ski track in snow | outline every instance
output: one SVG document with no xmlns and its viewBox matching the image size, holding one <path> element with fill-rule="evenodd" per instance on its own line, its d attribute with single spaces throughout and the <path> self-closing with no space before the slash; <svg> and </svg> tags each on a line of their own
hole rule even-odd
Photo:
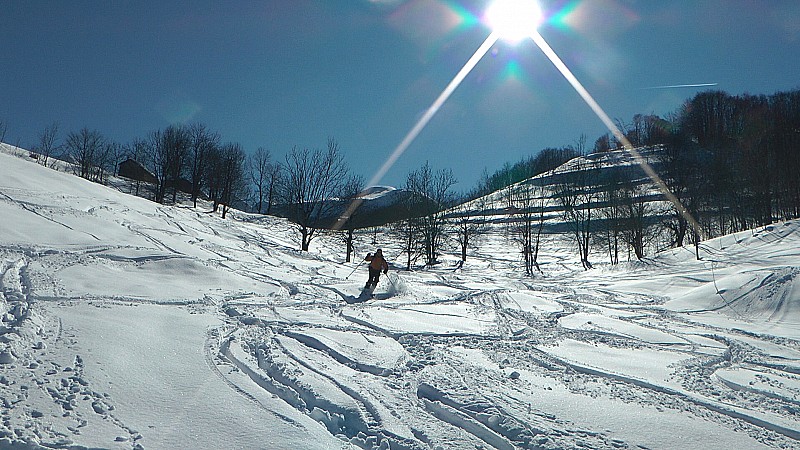
<svg viewBox="0 0 800 450">
<path fill-rule="evenodd" d="M 325 235 L 314 241 L 317 253 L 297 253 L 290 225 L 278 220 L 243 215 L 224 221 L 191 208 L 116 204 L 81 210 L 26 190 L 13 191 L 0 183 L 2 200 L 71 233 L 88 234 L 95 243 L 0 242 L 1 345 L 0 400 L 3 404 L 0 444 L 28 442 L 54 447 L 142 448 L 152 430 L 136 430 L 117 411 L 114 389 L 86 376 L 87 345 L 61 323 L 58 307 L 87 302 L 104 309 L 124 304 L 153 303 L 219 317 L 224 323 L 207 331 L 203 353 L 208 370 L 243 400 L 273 415 L 278 426 L 303 430 L 299 416 L 310 418 L 345 448 L 386 449 L 492 448 L 499 449 L 614 448 L 660 448 L 675 443 L 687 448 L 793 448 L 800 442 L 800 342 L 792 331 L 798 317 L 798 267 L 789 263 L 800 256 L 797 223 L 725 237 L 703 246 L 705 261 L 696 261 L 682 248 L 643 262 L 582 272 L 562 252 L 541 256 L 546 275 L 528 279 L 513 271 L 501 237 L 488 243 L 458 271 L 446 264 L 409 273 L 397 271 L 380 282 L 377 299 L 354 304 L 366 270 L 345 279 L 356 264 L 342 265 L 331 260 L 341 243 Z M 120 292 L 89 279 L 88 266 L 140 282 L 162 273 L 190 276 L 189 284 L 160 291 Z M 84 233 L 76 226 L 89 216 L 117 226 Z M 642 421 L 642 431 L 609 416 L 602 407 Z M 697 427 L 697 433 L 679 437 L 672 428 L 656 429 L 663 423 Z M 270 410 L 265 398 L 277 399 L 297 415 Z M 701 432 L 715 433 L 715 441 L 704 441 Z M 391 255 L 400 253 L 386 242 L 384 252 Z M 61 277 L 82 273 L 86 280 Z"/>
</svg>

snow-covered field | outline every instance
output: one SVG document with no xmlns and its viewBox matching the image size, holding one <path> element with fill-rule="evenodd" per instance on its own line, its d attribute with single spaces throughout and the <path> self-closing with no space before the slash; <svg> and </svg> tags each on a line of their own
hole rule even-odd
<svg viewBox="0 0 800 450">
<path fill-rule="evenodd" d="M 492 235 L 459 271 L 447 262 L 436 269 L 409 272 L 394 270 L 380 282 L 375 300 L 352 304 L 366 278 L 366 268 L 343 263 L 341 242 L 321 236 L 309 253 L 300 253 L 288 222 L 237 213 L 225 221 L 201 208 L 163 206 L 35 164 L 6 147 L 0 154 L 0 356 L 0 448 L 62 448 L 421 449 L 692 448 L 713 449 L 791 448 L 800 446 L 800 220 L 705 242 L 698 262 L 690 248 L 670 251 L 644 261 L 582 271 L 567 242 L 551 239 L 540 258 L 545 275 L 524 278 L 514 249 L 500 234 Z M 387 237 L 378 237 L 387 257 L 399 259 L 396 247 Z M 359 256 L 375 249 L 368 236 L 358 242 Z"/>
</svg>

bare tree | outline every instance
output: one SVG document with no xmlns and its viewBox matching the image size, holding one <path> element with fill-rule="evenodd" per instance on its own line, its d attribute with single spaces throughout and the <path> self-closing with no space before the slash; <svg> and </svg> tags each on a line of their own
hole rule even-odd
<svg viewBox="0 0 800 450">
<path fill-rule="evenodd" d="M 204 124 L 197 123 L 190 126 L 188 130 L 188 140 L 189 138 L 186 166 L 191 186 L 191 197 L 194 207 L 197 208 L 197 200 L 201 193 L 203 185 L 205 180 L 207 159 L 210 152 L 219 146 L 219 135 L 208 130 Z"/>
<path fill-rule="evenodd" d="M 143 142 L 146 147 L 146 152 L 148 161 L 147 165 L 157 180 L 155 190 L 153 194 L 153 200 L 160 203 L 163 202 L 164 192 L 166 185 L 166 171 L 164 170 L 165 164 L 162 160 L 165 159 L 165 151 L 161 150 L 162 142 L 162 130 L 156 130 L 149 133 Z"/>
<path fill-rule="evenodd" d="M 84 128 L 77 132 L 71 132 L 67 137 L 65 145 L 66 152 L 72 161 L 74 165 L 73 169 L 76 174 L 83 178 L 94 181 L 98 181 L 102 178 L 97 175 L 102 173 L 102 165 L 105 161 L 105 157 L 104 153 L 107 149 L 105 138 L 98 132 L 84 127 Z"/>
<path fill-rule="evenodd" d="M 486 214 L 487 202 L 485 195 L 471 202 L 467 202 L 465 197 L 462 197 L 462 201 L 454 210 L 451 214 L 451 220 L 454 225 L 456 238 L 461 251 L 461 261 L 466 262 L 468 250 L 476 247 L 488 228 L 487 218 Z"/>
<path fill-rule="evenodd" d="M 163 132 L 158 130 L 150 134 L 149 143 L 153 171 L 158 181 L 155 201 L 161 203 L 165 201 L 167 188 L 171 186 L 173 190 L 172 195 L 173 204 L 177 199 L 177 188 L 184 167 L 189 146 L 189 136 L 185 128 L 181 126 L 170 125 Z"/>
<path fill-rule="evenodd" d="M 165 142 L 164 142 L 167 152 L 167 178 L 172 186 L 172 203 L 177 202 L 177 195 L 178 187 L 182 179 L 190 143 L 188 130 L 181 126 L 170 126 L 165 131 L 164 136 Z"/>
<path fill-rule="evenodd" d="M 150 166 L 157 181 L 157 185 L 154 194 L 154 202 L 163 203 L 165 195 L 167 182 L 167 152 L 164 146 L 163 132 L 159 129 L 150 133 L 147 140 L 147 150 L 150 161 Z"/>
<path fill-rule="evenodd" d="M 0 120 L 0 143 L 4 142 L 6 133 L 7 131 L 7 123 L 2 120 Z"/>
<path fill-rule="evenodd" d="M 710 187 L 708 178 L 704 173 L 703 157 L 699 147 L 682 133 L 675 133 L 669 144 L 665 145 L 661 154 L 660 167 L 662 171 L 662 177 L 670 192 L 678 199 L 682 209 L 673 204 L 671 205 L 672 218 L 667 220 L 665 225 L 673 235 L 673 246 L 682 247 L 688 237 L 699 246 L 701 231 L 694 229 L 688 218 L 692 217 L 696 222 L 701 220 L 704 200 Z M 699 248 L 696 247 L 696 256 L 699 260 Z"/>
<path fill-rule="evenodd" d="M 33 148 L 39 155 L 38 163 L 47 166 L 49 158 L 55 155 L 59 151 L 60 146 L 57 142 L 58 128 L 58 124 L 54 122 L 40 133 L 38 144 Z"/>
<path fill-rule="evenodd" d="M 140 164 L 146 159 L 149 149 L 148 141 L 139 138 L 135 138 L 132 143 L 126 146 L 125 150 L 127 158 L 128 158 Z M 132 187 L 134 195 L 139 196 L 142 181 L 138 177 Z"/>
<path fill-rule="evenodd" d="M 523 256 L 526 275 L 533 275 L 534 270 L 541 272 L 538 262 L 538 258 L 543 230 L 546 198 L 542 187 L 531 182 L 522 182 L 508 187 L 504 192 L 506 206 L 511 213 L 510 219 L 507 225 L 507 230 L 512 240 L 517 243 Z"/>
<path fill-rule="evenodd" d="M 649 115 L 635 114 L 630 123 L 625 123 L 619 119 L 616 120 L 617 126 L 634 147 L 650 146 L 665 143 L 668 137 L 668 122 L 655 115 Z"/>
<path fill-rule="evenodd" d="M 285 183 L 285 197 L 290 209 L 290 220 L 294 222 L 301 236 L 301 251 L 308 251 L 310 243 L 315 235 L 316 231 L 325 225 L 324 221 L 329 219 L 335 208 L 335 203 L 328 201 L 341 192 L 342 185 L 347 181 L 348 169 L 337 144 L 335 140 L 329 138 L 327 149 L 311 151 L 307 149 L 300 150 L 296 147 L 286 156 Z"/>
<path fill-rule="evenodd" d="M 278 198 L 281 191 L 284 178 L 284 167 L 280 164 L 276 162 L 270 166 L 267 176 L 267 207 L 266 214 L 271 214 L 273 206 Z"/>
<path fill-rule="evenodd" d="M 582 266 L 587 270 L 591 268 L 591 264 L 588 259 L 591 241 L 592 221 L 596 198 L 596 193 L 591 181 L 590 170 L 585 164 L 578 162 L 573 171 L 565 174 L 563 181 L 555 185 L 556 197 L 563 209 L 564 218 L 571 227 L 577 245 Z"/>
<path fill-rule="evenodd" d="M 268 190 L 270 182 L 270 174 L 272 167 L 271 158 L 272 160 L 271 152 L 260 146 L 256 151 L 248 157 L 248 165 L 251 182 L 255 188 L 255 192 L 257 200 L 256 210 L 259 214 L 263 213 L 263 208 L 264 198 Z"/>
<path fill-rule="evenodd" d="M 232 204 L 243 197 L 246 190 L 245 177 L 245 155 L 240 145 L 234 143 L 230 143 L 222 146 L 220 153 L 221 155 L 219 170 L 221 175 L 221 183 L 220 202 L 222 205 L 222 219 L 226 219 L 226 215 Z"/>
<path fill-rule="evenodd" d="M 354 244 L 355 240 L 354 233 L 356 224 L 359 217 L 359 208 L 357 207 L 352 211 L 340 230 L 342 236 L 342 240 L 345 244 L 346 248 L 346 258 L 345 262 L 351 262 L 351 256 L 354 252 Z M 352 175 L 344 185 L 342 191 L 341 199 L 343 200 L 342 205 L 343 210 L 350 210 L 350 204 L 354 201 L 359 201 L 358 196 L 364 189 L 365 182 L 361 176 L 356 175 Z"/>
<path fill-rule="evenodd" d="M 210 148 L 208 152 L 205 156 L 204 170 L 205 174 L 203 178 L 208 197 L 212 202 L 212 212 L 218 211 L 222 196 L 223 186 L 224 185 L 222 168 L 223 164 L 223 158 L 221 146 L 215 146 Z"/>
<path fill-rule="evenodd" d="M 586 134 L 581 134 L 575 141 L 573 148 L 577 154 L 581 156 L 585 156 L 588 152 L 587 151 L 587 138 Z"/>
<path fill-rule="evenodd" d="M 106 142 L 107 148 L 107 160 L 105 165 L 107 172 L 118 176 L 119 166 L 122 161 L 123 162 L 126 155 L 126 148 L 121 144 L 110 140 Z"/>
<path fill-rule="evenodd" d="M 647 248 L 654 235 L 648 221 L 653 211 L 652 203 L 648 201 L 640 190 L 629 186 L 622 190 L 623 195 L 621 209 L 623 213 L 623 235 L 630 248 L 634 250 L 635 257 L 640 260 L 645 256 Z"/>
<path fill-rule="evenodd" d="M 396 222 L 391 225 L 392 229 L 401 236 L 402 248 L 402 253 L 407 254 L 406 263 L 406 270 L 410 271 L 413 265 L 424 252 L 419 246 L 421 231 L 421 226 L 420 211 L 423 210 L 422 202 L 422 198 L 416 195 L 408 195 L 398 207 L 402 209 L 402 215 L 404 218 Z M 374 237 L 372 243 L 377 243 Z M 377 235 L 377 226 L 374 233 Z"/>
<path fill-rule="evenodd" d="M 406 187 L 412 194 L 427 200 L 423 205 L 423 213 L 419 220 L 420 231 L 426 259 L 426 264 L 430 265 L 438 262 L 438 255 L 447 234 L 448 221 L 446 217 L 445 210 L 453 204 L 454 196 L 450 189 L 457 182 L 451 170 L 444 169 L 434 173 L 427 161 L 423 167 L 410 173 L 407 178 Z"/>
<path fill-rule="evenodd" d="M 603 224 L 596 236 L 597 242 L 605 248 L 609 256 L 611 265 L 619 264 L 619 250 L 622 230 L 621 193 L 621 184 L 622 182 L 619 171 L 612 168 L 603 173 L 598 192 L 598 199 L 601 205 L 600 214 L 603 219 Z"/>
<path fill-rule="evenodd" d="M 611 139 L 607 132 L 596 139 L 593 150 L 593 153 L 601 153 L 608 152 L 612 150 L 612 146 Z"/>
</svg>

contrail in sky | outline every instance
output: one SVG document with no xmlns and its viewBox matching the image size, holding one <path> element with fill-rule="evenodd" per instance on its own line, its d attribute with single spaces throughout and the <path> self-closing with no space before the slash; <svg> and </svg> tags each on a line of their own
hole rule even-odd
<svg viewBox="0 0 800 450">
<path fill-rule="evenodd" d="M 705 240 L 705 235 L 698 222 L 669 189 L 667 185 L 646 160 L 640 154 L 603 109 L 595 100 L 556 53 L 539 33 L 538 31 L 533 31 L 530 36 L 537 45 L 551 61 L 609 130 L 623 146 L 626 151 L 633 156 L 635 160 L 659 189 L 665 197 L 687 221 L 695 232 Z"/>
<path fill-rule="evenodd" d="M 688 84 L 656 86 L 640 88 L 640 90 L 644 90 L 667 89 L 684 88 L 705 87 L 716 86 L 720 83 L 713 83 Z"/>
<path fill-rule="evenodd" d="M 653 182 L 700 236 L 706 238 L 699 224 L 648 163 L 639 153 L 606 113 L 539 33 L 534 31 L 528 36 L 534 41 L 577 92 L 623 146 L 634 158 Z M 373 186 L 380 181 L 396 161 L 400 157 L 432 119 L 454 91 L 499 38 L 499 34 L 493 30 L 480 47 L 476 51 L 398 145 L 382 166 L 365 186 Z M 332 229 L 340 230 L 351 217 L 354 212 L 363 202 L 363 198 L 355 198 L 338 220 Z M 648 87 L 639 89 L 665 89 L 715 86 L 719 83 L 701 83 Z"/>
</svg>

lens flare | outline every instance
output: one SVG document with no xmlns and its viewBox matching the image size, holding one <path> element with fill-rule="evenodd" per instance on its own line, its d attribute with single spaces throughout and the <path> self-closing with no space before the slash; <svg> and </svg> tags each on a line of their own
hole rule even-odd
<svg viewBox="0 0 800 450">
<path fill-rule="evenodd" d="M 530 36 L 536 29 L 541 19 L 541 11 L 537 2 L 533 0 L 496 0 L 486 11 L 484 20 L 502 39 L 512 42 L 518 42 L 525 38 Z"/>
<path fill-rule="evenodd" d="M 501 38 L 511 41 L 520 41 L 525 38 L 531 38 L 615 137 L 634 158 L 665 197 L 688 222 L 698 236 L 705 239 L 705 235 L 697 221 L 668 188 L 664 182 L 619 129 L 611 119 L 539 33 L 537 28 L 542 20 L 542 14 L 538 4 L 533 0 L 496 0 L 487 10 L 484 17 L 485 22 L 491 26 L 492 32 L 407 134 L 366 186 L 376 185 L 427 125 L 454 91 L 495 43 Z M 356 198 L 339 218 L 333 229 L 340 230 L 364 200 Z M 576 1 L 569 4 L 570 8 L 565 8 L 564 15 L 568 15 L 580 3 Z M 509 69 L 512 73 L 519 68 L 511 65 Z"/>
</svg>

